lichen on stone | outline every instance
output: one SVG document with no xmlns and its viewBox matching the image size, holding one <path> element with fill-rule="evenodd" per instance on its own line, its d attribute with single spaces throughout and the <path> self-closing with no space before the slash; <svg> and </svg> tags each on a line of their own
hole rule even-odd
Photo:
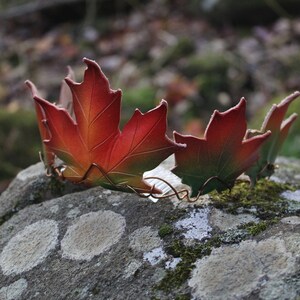
<svg viewBox="0 0 300 300">
<path fill-rule="evenodd" d="M 3 300 L 16 300 L 21 299 L 22 295 L 26 289 L 27 289 L 28 285 L 27 281 L 23 278 L 20 279 L 14 282 L 8 286 L 3 286 L 5 287 L 0 288 L 0 299 Z"/>
<path fill-rule="evenodd" d="M 283 217 L 289 214 L 287 201 L 281 197 L 281 193 L 287 190 L 291 190 L 294 188 L 286 184 L 271 182 L 264 179 L 259 181 L 255 189 L 251 188 L 247 182 L 238 182 L 231 192 L 226 191 L 219 194 L 214 192 L 210 194 L 211 205 L 218 208 L 208 209 L 219 214 L 210 213 L 209 220 L 211 225 L 219 230 L 218 233 L 212 230 L 212 236 L 208 235 L 205 240 L 192 244 L 185 244 L 182 239 L 178 238 L 181 230 L 176 226 L 182 217 L 178 220 L 166 221 L 162 229 L 169 228 L 175 225 L 175 230 L 168 235 L 161 235 L 166 244 L 165 248 L 168 255 L 172 256 L 180 260 L 173 270 L 167 270 L 166 276 L 154 287 L 167 293 L 182 289 L 186 284 L 191 275 L 191 272 L 195 266 L 195 262 L 201 258 L 208 257 L 213 250 L 223 245 L 230 244 L 238 245 L 243 241 L 249 239 L 258 235 L 276 223 Z M 220 219 L 216 222 L 217 216 L 225 217 L 229 216 L 232 219 L 231 223 L 222 224 Z M 198 208 L 196 210 L 200 210 L 204 208 Z"/>
<path fill-rule="evenodd" d="M 105 211 L 100 210 L 100 211 L 88 213 L 79 217 L 72 226 L 69 227 L 61 242 L 61 246 L 63 257 L 76 260 L 90 260 L 95 256 L 100 254 L 108 250 L 113 245 L 119 241 L 125 230 L 126 224 L 125 218 L 121 215 L 109 210 Z"/>
<path fill-rule="evenodd" d="M 17 274 L 30 270 L 42 262 L 49 254 L 51 250 L 53 250 L 58 242 L 58 225 L 56 221 L 52 220 L 41 220 L 26 227 L 11 239 L 9 241 L 3 249 L 0 258 L 0 265 L 4 274 L 6 275 Z"/>
<path fill-rule="evenodd" d="M 193 271 L 188 285 L 192 287 L 194 299 L 224 299 L 235 298 L 239 299 L 249 296 L 251 293 L 264 285 L 263 277 L 265 281 L 271 283 L 281 279 L 282 274 L 293 274 L 296 257 L 289 248 L 289 242 L 277 237 L 271 238 L 258 242 L 249 240 L 243 242 L 238 245 L 222 247 L 218 249 L 214 249 L 211 255 L 202 259 L 197 260 L 196 267 Z M 224 285 L 229 288 L 224 290 Z M 272 276 L 268 278 L 271 272 Z M 234 268 L 235 272 L 231 272 Z M 248 272 L 244 272 L 245 268 Z"/>
<path fill-rule="evenodd" d="M 210 254 L 213 247 L 218 247 L 221 245 L 220 241 L 218 237 L 214 237 L 207 241 L 198 244 L 193 246 L 187 246 L 180 240 L 174 240 L 166 249 L 167 254 L 171 255 L 176 258 L 180 258 L 181 260 L 176 266 L 176 268 L 172 270 L 168 270 L 165 277 L 161 281 L 155 288 L 167 292 L 174 289 L 178 288 L 186 282 L 190 275 L 191 271 L 193 268 L 193 264 L 197 259 L 205 256 Z"/>
</svg>

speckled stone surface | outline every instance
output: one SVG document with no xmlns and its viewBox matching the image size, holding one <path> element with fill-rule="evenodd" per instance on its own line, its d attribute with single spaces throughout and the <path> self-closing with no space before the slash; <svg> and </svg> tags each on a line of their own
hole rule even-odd
<svg viewBox="0 0 300 300">
<path fill-rule="evenodd" d="M 233 214 L 213 205 L 208 196 L 200 198 L 196 203 L 189 204 L 173 199 L 164 199 L 155 203 L 148 199 L 140 198 L 134 195 L 96 188 L 76 192 L 72 191 L 58 198 L 52 191 L 48 193 L 49 179 L 44 177 L 41 164 L 33 166 L 19 174 L 8 189 L 0 198 L 2 221 L 0 228 L 0 300 L 45 299 L 49 300 L 72 299 L 109 299 L 113 300 L 134 299 L 175 299 L 180 295 L 193 300 L 218 299 L 298 299 L 300 292 L 300 267 L 299 260 L 300 246 L 299 187 L 298 174 L 293 167 L 289 173 L 288 164 L 289 160 L 284 159 L 285 171 L 277 174 L 277 180 L 284 181 L 284 176 L 294 184 L 294 191 L 285 191 L 280 195 L 287 205 L 287 212 L 255 237 L 247 233 L 244 226 L 248 224 L 252 226 L 265 222 L 256 215 L 258 210 L 253 208 Z M 167 289 L 159 288 L 161 282 L 170 274 L 177 272 L 186 265 L 188 277 L 177 286 Z M 205 246 L 208 241 L 220 238 L 223 242 L 200 257 L 187 263 L 187 250 L 192 252 L 193 247 Z M 187 249 L 180 254 L 173 249 L 173 242 Z M 38 194 L 40 198 L 38 203 L 30 200 Z M 17 210 L 12 209 L 17 204 Z"/>
<path fill-rule="evenodd" d="M 206 300 L 213 299 L 243 299 L 255 294 L 259 291 L 257 299 L 274 299 L 266 291 L 276 284 L 282 278 L 296 275 L 297 271 L 297 258 L 300 252 L 300 234 L 294 233 L 287 236 L 283 234 L 260 241 L 243 241 L 238 245 L 221 247 L 215 250 L 208 256 L 196 262 L 196 267 L 193 272 L 192 277 L 189 281 L 189 285 L 193 288 L 193 298 Z M 281 295 L 282 299 L 295 299 L 299 290 L 295 286 L 292 290 L 287 282 L 282 288 L 286 291 L 283 294 L 277 295 L 278 300 Z M 228 288 L 224 289 L 225 285 Z"/>
</svg>

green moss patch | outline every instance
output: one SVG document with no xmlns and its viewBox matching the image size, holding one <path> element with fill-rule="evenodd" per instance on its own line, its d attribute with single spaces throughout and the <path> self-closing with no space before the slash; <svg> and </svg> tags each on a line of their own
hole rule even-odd
<svg viewBox="0 0 300 300">
<path fill-rule="evenodd" d="M 162 238 L 172 233 L 173 233 L 173 227 L 171 225 L 167 224 L 163 224 L 159 229 L 159 232 L 158 233 L 161 238 Z"/>
<path fill-rule="evenodd" d="M 220 193 L 215 192 L 211 193 L 211 199 L 215 207 L 223 209 L 228 212 L 233 214 L 237 214 L 241 212 L 250 212 L 255 215 L 264 220 L 268 220 L 282 216 L 286 213 L 288 204 L 279 196 L 283 192 L 292 189 L 292 187 L 286 184 L 278 183 L 263 179 L 261 179 L 254 188 L 250 187 L 249 183 L 245 182 L 239 182 L 233 187 L 231 191 L 227 191 Z"/>
<path fill-rule="evenodd" d="M 182 260 L 178 264 L 174 270 L 168 271 L 166 275 L 156 287 L 158 289 L 163 291 L 168 292 L 180 287 L 187 281 L 194 266 L 193 265 L 196 260 L 205 256 L 209 255 L 214 247 L 219 247 L 221 244 L 219 237 L 215 237 L 205 242 L 200 243 L 194 246 L 187 246 L 183 244 L 181 240 L 174 240 L 170 246 L 166 248 L 167 253 L 175 257 L 180 257 Z"/>
<path fill-rule="evenodd" d="M 238 228 L 242 229 L 246 229 L 249 235 L 254 236 L 255 236 L 266 230 L 266 229 L 272 225 L 276 224 L 280 219 L 279 218 L 275 218 L 270 220 L 265 220 L 258 223 L 251 222 L 243 225 Z"/>
<path fill-rule="evenodd" d="M 166 244 L 165 251 L 170 255 L 181 259 L 175 269 L 167 271 L 166 275 L 154 288 L 167 293 L 175 293 L 184 291 L 188 280 L 194 267 L 194 264 L 197 260 L 209 255 L 213 248 L 217 248 L 226 244 L 235 244 L 255 236 L 264 231 L 272 225 L 278 222 L 280 218 L 288 214 L 288 203 L 280 197 L 281 193 L 287 190 L 291 190 L 293 188 L 286 184 L 277 183 L 263 179 L 257 183 L 256 187 L 251 188 L 248 182 L 238 182 L 231 191 L 227 191 L 220 193 L 214 192 L 210 194 L 212 205 L 230 213 L 235 214 L 243 213 L 247 212 L 255 215 L 262 220 L 258 223 L 252 222 L 240 226 L 236 229 L 231 229 L 225 232 L 216 234 L 208 240 L 191 245 L 187 245 L 177 236 L 178 232 L 173 228 L 172 224 L 178 218 L 178 214 L 175 219 L 166 215 L 166 220 L 159 230 L 159 234 L 164 240 Z M 190 295 L 182 293 L 182 299 L 190 299 Z"/>
</svg>

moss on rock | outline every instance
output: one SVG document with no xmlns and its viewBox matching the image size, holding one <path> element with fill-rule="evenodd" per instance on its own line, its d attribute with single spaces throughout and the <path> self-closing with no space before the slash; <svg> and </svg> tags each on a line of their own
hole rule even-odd
<svg viewBox="0 0 300 300">
<path fill-rule="evenodd" d="M 172 233 L 173 231 L 173 227 L 171 225 L 167 224 L 163 224 L 159 229 L 159 232 L 158 233 L 161 238 L 162 238 Z"/>
<path fill-rule="evenodd" d="M 186 246 L 182 241 L 178 239 L 173 241 L 171 245 L 166 249 L 167 253 L 175 257 L 179 257 L 182 259 L 178 264 L 174 270 L 168 271 L 166 275 L 155 288 L 166 292 L 170 291 L 174 289 L 178 288 L 186 282 L 189 277 L 191 272 L 194 267 L 193 265 L 196 260 L 210 254 L 213 247 L 218 247 L 222 244 L 218 236 L 216 236 L 205 242 L 198 244 L 194 246 Z"/>
<path fill-rule="evenodd" d="M 288 204 L 280 196 L 281 192 L 292 189 L 291 185 L 274 182 L 265 179 L 261 179 L 254 188 L 250 187 L 249 183 L 245 182 L 239 182 L 233 187 L 231 191 L 224 191 L 223 193 L 211 192 L 211 199 L 214 206 L 221 208 L 232 214 L 237 214 L 241 212 L 249 212 L 264 220 L 272 219 L 276 217 L 282 216 L 286 213 Z"/>
</svg>

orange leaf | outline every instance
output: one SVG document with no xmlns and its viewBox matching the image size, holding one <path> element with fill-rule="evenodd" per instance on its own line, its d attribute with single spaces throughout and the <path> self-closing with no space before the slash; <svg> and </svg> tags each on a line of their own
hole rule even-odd
<svg viewBox="0 0 300 300">
<path fill-rule="evenodd" d="M 151 186 L 143 180 L 143 172 L 152 169 L 182 146 L 170 140 L 166 135 L 166 127 L 167 103 L 163 100 L 158 107 L 144 114 L 137 109 L 121 133 L 119 129 L 121 96 L 121 90 L 114 91 L 110 89 L 109 82 L 95 61 L 84 59 L 88 67 L 85 73 L 83 82 L 77 83 L 67 76 L 66 81 L 71 90 L 73 98 L 74 120 L 65 108 L 60 108 L 39 97 L 32 83 L 27 82 L 32 91 L 35 102 L 43 114 L 43 118 L 37 118 L 41 128 L 46 121 L 46 132 L 40 131 L 44 144 L 66 164 L 62 173 L 63 177 L 74 182 L 83 182 L 89 185 L 100 185 L 109 188 L 133 192 L 152 192 L 159 193 L 160 191 Z"/>
</svg>

